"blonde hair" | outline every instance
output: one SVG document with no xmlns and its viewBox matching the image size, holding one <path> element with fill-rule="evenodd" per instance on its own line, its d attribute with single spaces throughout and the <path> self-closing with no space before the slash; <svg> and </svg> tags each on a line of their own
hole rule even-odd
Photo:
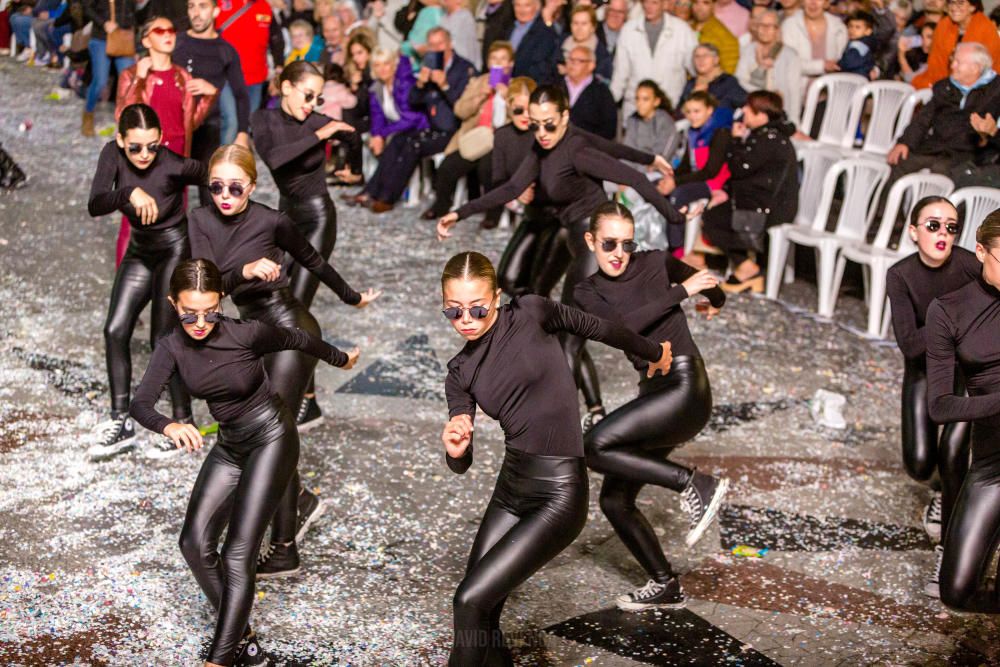
<svg viewBox="0 0 1000 667">
<path fill-rule="evenodd" d="M 257 177 L 257 172 L 255 159 L 252 152 L 248 149 L 238 144 L 230 144 L 219 147 L 211 156 L 208 167 L 210 173 L 217 164 L 231 164 L 240 168 L 248 177 L 251 183 L 256 183 Z"/>
<path fill-rule="evenodd" d="M 536 82 L 529 77 L 516 77 L 509 82 L 508 87 L 507 99 L 508 103 L 516 97 L 520 95 L 526 95 L 530 96 L 535 90 L 537 86 Z"/>
<path fill-rule="evenodd" d="M 449 281 L 454 279 L 469 280 L 484 280 L 489 284 L 491 291 L 495 291 L 497 287 L 497 278 L 495 270 L 489 259 L 480 253 L 472 251 L 467 251 L 453 256 L 447 263 L 442 273 L 441 282 L 443 290 Z"/>
</svg>

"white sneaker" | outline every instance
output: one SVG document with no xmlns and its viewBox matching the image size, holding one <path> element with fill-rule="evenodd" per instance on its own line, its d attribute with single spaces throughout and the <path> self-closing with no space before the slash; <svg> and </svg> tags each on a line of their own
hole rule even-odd
<svg viewBox="0 0 1000 667">
<path fill-rule="evenodd" d="M 92 461 L 103 461 L 135 449 L 135 433 L 132 419 L 125 414 L 115 419 L 110 419 L 96 425 L 93 432 L 94 443 L 87 451 L 88 458 Z"/>
</svg>

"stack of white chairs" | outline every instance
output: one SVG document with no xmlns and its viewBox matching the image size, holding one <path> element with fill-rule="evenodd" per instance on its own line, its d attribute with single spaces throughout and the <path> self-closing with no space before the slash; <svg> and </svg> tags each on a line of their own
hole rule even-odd
<svg viewBox="0 0 1000 667">
<path fill-rule="evenodd" d="M 849 139 L 848 146 L 852 145 L 857 125 L 850 126 L 851 107 L 856 92 L 869 82 L 866 78 L 856 74 L 837 73 L 820 76 L 810 84 L 807 94 L 800 128 L 803 133 L 809 133 L 813 125 L 822 93 L 826 92 L 826 104 L 816 141 L 794 141 L 800 153 L 804 149 L 814 147 L 818 144 L 830 145 L 840 147 Z"/>
<path fill-rule="evenodd" d="M 926 88 L 911 92 L 903 104 L 900 110 L 896 125 L 894 140 L 897 141 L 910 123 L 918 108 L 928 103 L 932 97 L 932 89 Z"/>
<path fill-rule="evenodd" d="M 958 241 L 958 245 L 971 251 L 975 251 L 976 243 L 976 231 L 987 215 L 1000 208 L 1000 190 L 986 187 L 966 187 L 955 191 L 949 198 L 956 208 L 964 205 L 964 212 L 960 237 Z"/>
<path fill-rule="evenodd" d="M 847 130 L 843 136 L 841 145 L 845 150 L 845 156 L 855 157 L 860 156 L 883 159 L 896 143 L 897 120 L 903 107 L 914 91 L 909 83 L 891 81 L 867 82 L 856 90 L 851 101 L 847 123 Z M 863 142 L 859 149 L 854 148 L 857 129 L 861 123 L 868 99 L 871 99 L 870 115 Z"/>
</svg>

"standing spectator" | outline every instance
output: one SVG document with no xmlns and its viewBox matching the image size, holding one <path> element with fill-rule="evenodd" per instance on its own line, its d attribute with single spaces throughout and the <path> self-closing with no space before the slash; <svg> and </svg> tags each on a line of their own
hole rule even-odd
<svg viewBox="0 0 1000 667">
<path fill-rule="evenodd" d="M 269 50 L 276 68 L 284 62 L 284 39 L 267 0 L 225 0 L 215 21 L 216 28 L 224 39 L 234 47 L 238 53 L 248 91 L 251 113 L 260 108 L 268 75 L 267 55 Z M 227 118 L 237 118 L 235 99 L 231 90 L 225 89 L 220 97 L 220 108 L 223 118 L 223 133 L 225 137 Z"/>
<path fill-rule="evenodd" d="M 623 104 L 623 113 L 626 118 L 634 112 L 635 90 L 641 80 L 648 79 L 654 80 L 669 97 L 671 105 L 680 100 L 691 65 L 691 54 L 697 43 L 696 35 L 685 22 L 673 16 L 664 14 L 664 0 L 642 0 L 643 20 L 629 20 L 621 30 L 615 57 L 611 91 L 616 100 L 621 100 Z"/>
<path fill-rule="evenodd" d="M 570 105 L 570 122 L 579 128 L 607 139 L 614 139 L 617 133 L 617 109 L 614 99 L 607 86 L 595 76 L 595 59 L 593 54 L 586 46 L 577 46 L 572 49 L 566 59 L 566 74 L 562 82 L 567 91 Z"/>
<path fill-rule="evenodd" d="M 689 24 L 692 19 L 691 6 L 692 0 L 665 0 L 664 5 L 667 12 Z"/>
<path fill-rule="evenodd" d="M 715 0 L 692 0 L 691 9 L 691 24 L 697 35 L 700 44 L 713 44 L 718 51 L 722 70 L 730 74 L 735 73 L 739 58 L 740 48 L 738 40 L 714 14 Z"/>
<path fill-rule="evenodd" d="M 948 76 L 949 62 L 959 43 L 978 43 L 983 45 L 991 57 L 993 64 L 1000 67 L 1000 36 L 995 25 L 983 12 L 982 0 L 949 0 L 947 7 L 947 16 L 939 21 L 935 31 L 931 50 L 928 56 L 927 68 L 923 73 L 913 78 L 912 85 L 917 89 L 929 87 Z"/>
<path fill-rule="evenodd" d="M 119 76 L 135 62 L 134 56 L 109 57 L 106 52 L 108 34 L 120 28 L 131 29 L 135 27 L 135 0 L 85 0 L 84 11 L 86 20 L 92 23 L 92 30 L 88 48 L 91 66 L 91 81 L 87 91 L 85 107 L 82 116 L 81 133 L 85 136 L 95 136 L 94 123 L 94 111 L 101 95 L 108 82 L 112 60 Z M 114 16 L 111 16 L 111 1 L 114 1 Z"/>
<path fill-rule="evenodd" d="M 553 84 L 558 78 L 556 64 L 558 60 L 559 48 L 559 39 L 555 31 L 541 19 L 541 0 L 513 0 L 514 23 L 504 40 L 514 45 L 515 55 L 514 76 L 531 78 L 539 85 Z"/>
<path fill-rule="evenodd" d="M 784 20 L 781 27 L 781 41 L 796 51 L 802 60 L 803 91 L 811 80 L 823 74 L 837 71 L 837 62 L 843 53 L 848 41 L 846 28 L 841 20 L 826 11 L 827 0 L 804 0 L 803 10 Z"/>
<path fill-rule="evenodd" d="M 849 42 L 837 65 L 839 71 L 847 73 L 855 73 L 870 79 L 876 65 L 875 58 L 878 45 L 874 34 L 874 19 L 870 13 L 860 10 L 852 13 L 847 20 L 847 26 Z"/>
<path fill-rule="evenodd" d="M 402 54 L 409 57 L 414 73 L 420 68 L 424 54 L 429 50 L 426 41 L 430 30 L 439 25 L 444 13 L 441 7 L 441 0 L 419 0 L 422 7 L 417 15 L 416 19 L 405 40 L 402 47 Z"/>
<path fill-rule="evenodd" d="M 572 50 L 577 47 L 584 47 L 592 53 L 596 60 L 595 76 L 606 85 L 611 81 L 613 61 L 610 54 L 597 36 L 598 23 L 593 5 L 579 5 L 572 10 L 570 18 L 570 33 L 562 43 L 561 61 L 565 62 Z"/>
<path fill-rule="evenodd" d="M 323 18 L 321 25 L 322 35 L 324 42 L 323 50 L 318 61 L 319 67 L 324 68 L 330 64 L 344 66 L 346 61 L 345 34 L 343 25 L 339 16 L 332 14 Z"/>
<path fill-rule="evenodd" d="M 610 0 L 605 8 L 604 18 L 597 31 L 598 38 L 613 59 L 615 55 L 619 36 L 628 16 L 629 7 L 628 0 Z"/>
<path fill-rule="evenodd" d="M 468 0 L 443 0 L 444 15 L 438 24 L 449 32 L 454 43 L 454 51 L 462 58 L 472 63 L 476 70 L 480 69 L 482 63 L 481 46 L 477 38 L 477 31 L 475 19 L 467 6 Z"/>
<path fill-rule="evenodd" d="M 372 0 L 367 6 L 370 13 L 367 22 L 367 27 L 373 32 L 378 47 L 389 50 L 399 50 L 405 38 L 394 24 L 394 19 L 397 13 L 407 5 L 406 0 Z"/>
<path fill-rule="evenodd" d="M 718 102 L 717 108 L 721 111 L 731 113 L 744 105 L 746 98 L 746 92 L 740 85 L 736 77 L 723 71 L 721 67 L 718 49 L 713 44 L 705 43 L 698 45 L 694 50 L 692 57 L 695 76 L 690 79 L 685 86 L 680 101 L 681 105 L 694 91 L 704 91 L 710 93 Z"/>
<path fill-rule="evenodd" d="M 716 0 L 714 11 L 714 16 L 725 25 L 728 30 L 738 39 L 749 32 L 749 25 L 751 17 L 749 10 L 735 0 Z"/>
<path fill-rule="evenodd" d="M 481 42 L 482 62 L 488 62 L 489 48 L 494 42 L 506 40 L 515 21 L 512 0 L 480 0 L 475 13 L 475 19 L 482 27 L 482 38 Z"/>
<path fill-rule="evenodd" d="M 802 0 L 778 0 L 778 9 L 780 18 L 782 23 L 783 23 L 793 16 L 802 12 Z"/>
<path fill-rule="evenodd" d="M 790 47 L 781 43 L 778 13 L 774 10 L 766 10 L 756 16 L 751 23 L 752 40 L 741 49 L 740 61 L 736 74 L 737 79 L 743 89 L 749 92 L 764 90 L 778 93 L 783 101 L 783 107 L 789 120 L 797 126 L 801 117 L 803 96 L 801 68 L 801 61 L 798 54 Z"/>
</svg>

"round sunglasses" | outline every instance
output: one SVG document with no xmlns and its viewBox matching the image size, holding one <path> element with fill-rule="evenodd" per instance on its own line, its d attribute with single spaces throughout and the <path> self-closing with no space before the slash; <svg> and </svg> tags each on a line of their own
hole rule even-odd
<svg viewBox="0 0 1000 667">
<path fill-rule="evenodd" d="M 633 240 L 620 241 L 612 239 L 607 239 L 600 242 L 601 249 L 605 252 L 613 252 L 619 244 L 621 245 L 623 252 L 630 255 L 638 249 L 638 244 Z"/>
<path fill-rule="evenodd" d="M 234 182 L 227 185 L 221 181 L 213 181 L 209 184 L 208 189 L 213 196 L 218 196 L 222 195 L 224 191 L 228 189 L 230 195 L 237 198 L 242 197 L 248 188 L 239 182 Z"/>
<path fill-rule="evenodd" d="M 938 220 L 932 219 L 925 221 L 923 226 L 931 233 L 936 233 L 941 227 L 942 223 Z M 958 234 L 960 229 L 958 224 L 949 222 L 944 224 L 945 231 L 949 234 L 953 236 Z"/>
<path fill-rule="evenodd" d="M 442 312 L 447 319 L 452 321 L 456 321 L 462 318 L 464 312 L 467 310 L 471 318 L 478 319 L 484 319 L 488 316 L 490 309 L 495 301 L 495 297 L 487 306 L 473 306 L 468 308 L 460 307 L 449 307 L 442 310 Z"/>
<path fill-rule="evenodd" d="M 558 128 L 557 123 L 550 121 L 542 124 L 532 121 L 529 125 L 529 130 L 533 133 L 537 133 L 539 129 L 544 129 L 546 133 L 550 134 L 555 133 Z"/>
<path fill-rule="evenodd" d="M 310 91 L 304 91 L 296 86 L 295 85 L 296 90 L 297 90 L 303 95 L 305 103 L 312 103 L 315 98 L 316 105 L 322 107 L 325 103 L 325 99 L 321 94 L 317 95 L 317 94 Z"/>
<path fill-rule="evenodd" d="M 145 149 L 151 154 L 156 154 L 160 147 L 159 141 L 147 144 L 133 143 L 129 143 L 127 147 L 128 153 L 132 155 L 138 155 Z"/>
</svg>

